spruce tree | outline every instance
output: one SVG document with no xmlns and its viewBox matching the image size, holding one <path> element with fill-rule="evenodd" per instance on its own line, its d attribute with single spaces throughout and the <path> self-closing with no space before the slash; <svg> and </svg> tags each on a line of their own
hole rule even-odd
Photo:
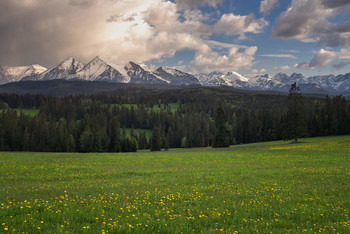
<svg viewBox="0 0 350 234">
<path fill-rule="evenodd" d="M 294 142 L 298 142 L 298 138 L 305 136 L 307 131 L 307 125 L 305 120 L 305 116 L 304 101 L 301 92 L 300 88 L 295 84 L 297 83 L 293 83 L 290 88 L 289 90 L 288 101 L 288 109 L 285 121 L 284 131 L 285 131 L 284 137 L 286 141 L 287 140 L 294 139 Z"/>
<path fill-rule="evenodd" d="M 213 140 L 212 146 L 213 148 L 224 147 L 229 147 L 229 132 L 227 128 L 227 118 L 225 114 L 223 109 L 220 107 L 219 107 L 216 112 L 215 117 L 215 122 L 216 132 L 215 136 Z"/>
<path fill-rule="evenodd" d="M 151 151 L 159 151 L 161 150 L 161 146 L 160 133 L 159 128 L 155 126 L 153 129 L 151 139 L 150 145 Z"/>
</svg>

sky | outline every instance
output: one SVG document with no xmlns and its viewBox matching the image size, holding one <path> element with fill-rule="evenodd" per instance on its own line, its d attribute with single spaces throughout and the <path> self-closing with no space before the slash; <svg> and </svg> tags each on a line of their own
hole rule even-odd
<svg viewBox="0 0 350 234">
<path fill-rule="evenodd" d="M 11 66 L 40 64 L 48 68 L 54 67 L 67 58 L 72 57 L 86 63 L 97 55 L 112 64 L 123 65 L 130 61 L 154 67 L 167 66 L 193 73 L 200 73 L 236 71 L 244 75 L 267 74 L 273 75 L 280 72 L 289 74 L 296 72 L 309 76 L 313 75 L 342 74 L 350 72 L 350 0 L 170 0 L 0 0 L 0 65 Z"/>
</svg>

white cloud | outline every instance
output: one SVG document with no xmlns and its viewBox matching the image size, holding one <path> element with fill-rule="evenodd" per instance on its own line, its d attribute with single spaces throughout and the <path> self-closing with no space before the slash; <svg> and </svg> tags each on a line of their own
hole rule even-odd
<svg viewBox="0 0 350 234">
<path fill-rule="evenodd" d="M 265 15 L 268 15 L 273 8 L 278 4 L 278 0 L 262 0 L 260 4 L 260 12 Z"/>
<path fill-rule="evenodd" d="M 268 71 L 264 68 L 263 68 L 259 70 L 258 69 L 254 69 L 250 71 L 255 74 L 258 73 L 265 73 Z"/>
<path fill-rule="evenodd" d="M 269 57 L 282 58 L 288 58 L 294 59 L 298 58 L 293 55 L 289 54 L 263 54 L 259 56 Z"/>
<path fill-rule="evenodd" d="M 242 35 L 246 33 L 261 33 L 263 28 L 267 26 L 268 22 L 264 19 L 263 18 L 256 20 L 253 14 L 250 14 L 245 16 L 230 14 L 224 14 L 220 19 L 214 26 L 214 32 L 219 33 L 223 33 L 229 35 Z"/>
<path fill-rule="evenodd" d="M 350 59 L 350 49 L 348 49 L 342 48 L 338 53 L 338 57 L 341 59 Z"/>
<path fill-rule="evenodd" d="M 249 47 L 245 49 L 241 49 L 234 47 L 229 50 L 227 54 L 222 55 L 216 52 L 212 51 L 208 53 L 200 53 L 200 52 L 195 55 L 194 64 L 197 69 L 202 72 L 221 71 L 225 72 L 226 71 L 232 71 L 237 70 L 241 68 L 250 68 L 253 64 L 255 54 L 257 50 L 257 46 L 252 46 L 254 47 Z"/>
<path fill-rule="evenodd" d="M 333 51 L 327 51 L 323 49 L 322 49 L 318 51 L 309 63 L 305 62 L 304 62 L 297 64 L 294 65 L 294 68 L 301 69 L 309 70 L 313 70 L 325 67 L 326 66 L 338 58 L 337 53 Z"/>
<path fill-rule="evenodd" d="M 291 68 L 291 67 L 287 65 L 285 66 L 276 67 L 275 66 L 274 71 L 284 71 L 292 69 Z"/>
</svg>

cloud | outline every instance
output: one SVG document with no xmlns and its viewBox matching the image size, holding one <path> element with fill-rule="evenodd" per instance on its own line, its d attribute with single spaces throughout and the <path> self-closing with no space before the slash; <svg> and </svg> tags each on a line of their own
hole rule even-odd
<svg viewBox="0 0 350 234">
<path fill-rule="evenodd" d="M 202 53 L 198 52 L 195 56 L 195 58 L 193 62 L 195 66 L 198 70 L 202 72 L 221 71 L 225 72 L 228 71 L 232 71 L 237 70 L 241 68 L 250 68 L 253 64 L 255 54 L 258 48 L 256 46 L 252 46 L 245 49 L 241 49 L 233 47 L 229 50 L 227 54 L 222 55 L 216 52 L 211 51 L 207 53 Z"/>
<path fill-rule="evenodd" d="M 117 22 L 132 22 L 136 20 L 137 13 L 133 13 L 129 15 L 118 15 L 110 16 L 106 21 L 110 23 Z"/>
<path fill-rule="evenodd" d="M 350 50 L 348 49 L 342 48 L 338 53 L 338 57 L 341 59 L 350 59 Z"/>
<path fill-rule="evenodd" d="M 122 0 L 68 0 L 68 4 L 72 6 L 79 7 L 87 8 L 99 6 L 106 4 L 113 3 L 115 3 Z"/>
<path fill-rule="evenodd" d="M 350 2 L 347 0 L 322 0 L 322 4 L 326 6 L 327 7 L 331 8 L 342 7 L 348 5 L 350 5 Z"/>
<path fill-rule="evenodd" d="M 281 52 L 294 53 L 300 53 L 300 51 L 298 50 L 281 50 Z"/>
<path fill-rule="evenodd" d="M 289 8 L 284 12 L 282 12 L 276 20 L 276 25 L 272 30 L 274 36 L 285 39 L 297 39 L 305 42 L 316 41 L 329 47 L 346 46 L 350 46 L 350 21 L 346 21 L 334 22 L 329 20 L 343 14 L 350 14 L 350 6 L 349 1 L 339 0 L 336 1 L 332 0 L 293 0 Z"/>
<path fill-rule="evenodd" d="M 263 68 L 259 70 L 257 69 L 253 69 L 251 72 L 255 74 L 258 73 L 265 73 L 268 71 L 264 68 Z"/>
<path fill-rule="evenodd" d="M 278 2 L 278 0 L 262 0 L 260 4 L 260 12 L 264 15 L 268 15 L 273 8 L 277 6 Z"/>
<path fill-rule="evenodd" d="M 334 70 L 338 70 L 342 69 L 350 64 L 350 62 L 341 62 L 333 64 L 332 63 L 332 67 Z"/>
<path fill-rule="evenodd" d="M 216 6 L 222 0 L 208 1 L 203 0 L 191 1 L 179 1 L 174 2 L 159 0 L 146 1 L 142 0 L 47 0 L 43 1 L 35 0 L 0 0 L 0 64 L 9 65 L 15 65 L 39 63 L 47 67 L 55 66 L 64 59 L 73 56 L 85 62 L 98 55 L 115 64 L 120 65 L 132 60 L 139 63 L 143 63 L 155 59 L 160 60 L 174 56 L 178 51 L 187 50 L 193 51 L 194 57 L 192 63 L 195 69 L 208 71 L 217 70 L 233 70 L 252 66 L 257 48 L 253 46 L 249 47 L 209 40 L 214 33 L 222 33 L 243 37 L 247 33 L 260 33 L 268 23 L 263 19 L 255 19 L 253 14 L 246 15 L 224 14 L 221 18 L 211 21 L 211 16 L 193 7 L 205 4 Z"/>
<path fill-rule="evenodd" d="M 193 8 L 199 5 L 203 5 L 207 4 L 214 7 L 218 4 L 222 2 L 222 0 L 176 0 L 177 5 L 178 9 L 184 9 Z"/>
<path fill-rule="evenodd" d="M 269 57 L 282 58 L 287 58 L 296 59 L 298 58 L 293 55 L 289 54 L 263 54 L 259 56 Z"/>
<path fill-rule="evenodd" d="M 325 67 L 326 66 L 338 58 L 337 53 L 333 51 L 327 51 L 323 49 L 322 49 L 318 51 L 309 63 L 305 62 L 304 62 L 294 65 L 294 67 L 298 69 L 313 70 Z"/>
<path fill-rule="evenodd" d="M 263 28 L 267 26 L 268 22 L 264 19 L 263 18 L 256 20 L 254 14 L 250 14 L 245 16 L 230 14 L 224 14 L 220 19 L 214 26 L 214 32 L 219 33 L 223 33 L 229 35 L 238 35 L 236 34 L 242 35 L 246 33 L 261 33 Z"/>
<path fill-rule="evenodd" d="M 284 71 L 292 69 L 290 66 L 286 65 L 286 66 L 275 67 L 274 70 L 275 71 Z"/>
</svg>

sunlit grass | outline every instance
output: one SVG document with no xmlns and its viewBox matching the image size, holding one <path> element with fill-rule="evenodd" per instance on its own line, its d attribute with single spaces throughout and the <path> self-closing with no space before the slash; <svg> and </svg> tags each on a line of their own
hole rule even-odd
<svg viewBox="0 0 350 234">
<path fill-rule="evenodd" d="M 30 233 L 41 231 L 45 233 L 118 232 L 221 232 L 300 233 L 305 232 L 350 233 L 350 163 L 349 159 L 350 145 L 350 136 L 324 138 L 302 139 L 303 143 L 297 144 L 282 141 L 235 146 L 227 149 L 200 148 L 196 149 L 172 149 L 168 152 L 157 152 L 141 151 L 137 153 L 117 154 L 39 153 L 0 152 L 0 232 L 26 232 Z"/>
</svg>

